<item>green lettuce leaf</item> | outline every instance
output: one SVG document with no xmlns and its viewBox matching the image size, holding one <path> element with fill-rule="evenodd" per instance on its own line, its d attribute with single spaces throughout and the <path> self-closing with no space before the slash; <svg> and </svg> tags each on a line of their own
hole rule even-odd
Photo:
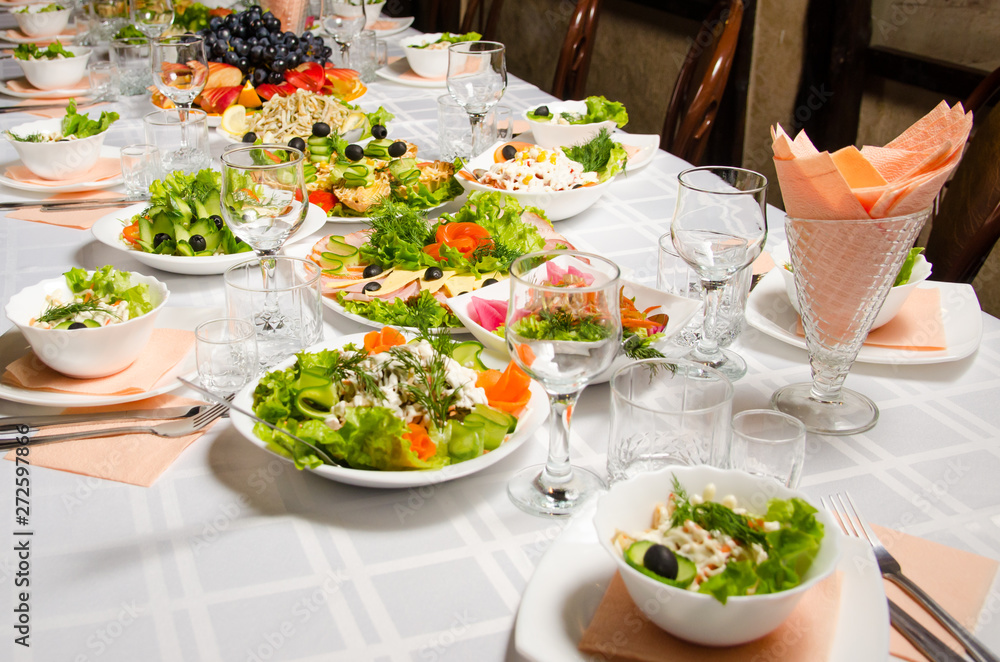
<svg viewBox="0 0 1000 662">
<path fill-rule="evenodd" d="M 394 119 L 394 115 L 383 107 L 381 105 L 376 111 L 365 115 L 365 119 L 364 128 L 360 140 L 372 137 L 371 128 L 376 125 L 388 126 L 389 122 Z M 343 154 L 343 151 L 336 149 L 337 145 L 334 150 L 339 154 Z M 343 146 L 346 147 L 346 141 Z"/>
<path fill-rule="evenodd" d="M 747 591 L 758 583 L 758 577 L 753 564 L 750 560 L 741 561 L 729 563 L 723 572 L 711 577 L 699 586 L 699 592 L 711 595 L 725 605 L 729 597 L 746 595 Z"/>
<path fill-rule="evenodd" d="M 894 283 L 893 287 L 904 285 L 908 283 L 917 260 L 918 256 L 923 253 L 924 247 L 917 247 L 910 250 L 908 255 L 902 265 Z"/>
<path fill-rule="evenodd" d="M 445 308 L 426 290 L 422 290 L 419 296 L 406 301 L 397 298 L 390 302 L 377 299 L 367 302 L 344 300 L 345 293 L 338 293 L 337 300 L 348 312 L 359 315 L 367 319 L 389 325 L 432 328 L 445 327 L 461 328 L 461 322 Z"/>
<path fill-rule="evenodd" d="M 619 128 L 623 128 L 628 122 L 628 115 L 624 105 L 619 102 L 612 102 L 602 96 L 590 96 L 585 101 L 587 108 L 587 112 L 579 123 L 596 123 L 604 121 L 614 121 Z"/>
<path fill-rule="evenodd" d="M 109 128 L 111 124 L 119 119 L 118 113 L 114 112 L 102 111 L 98 120 L 91 120 L 87 114 L 77 114 L 76 109 L 76 101 L 71 98 L 67 106 L 67 113 L 62 120 L 61 128 L 63 139 L 73 136 L 81 139 L 102 133 Z"/>
</svg>

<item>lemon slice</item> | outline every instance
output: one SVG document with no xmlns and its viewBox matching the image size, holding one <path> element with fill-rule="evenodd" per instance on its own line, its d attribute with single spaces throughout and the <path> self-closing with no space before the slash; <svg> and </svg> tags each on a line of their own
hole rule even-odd
<svg viewBox="0 0 1000 662">
<path fill-rule="evenodd" d="M 243 136 L 247 130 L 247 118 L 246 109 L 243 105 L 236 104 L 226 109 L 222 115 L 220 126 L 226 132 L 236 136 Z"/>
</svg>

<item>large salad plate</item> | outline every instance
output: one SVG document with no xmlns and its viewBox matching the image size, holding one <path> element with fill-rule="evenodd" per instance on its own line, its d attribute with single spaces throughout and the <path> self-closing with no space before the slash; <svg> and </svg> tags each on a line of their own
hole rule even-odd
<svg viewBox="0 0 1000 662">
<path fill-rule="evenodd" d="M 523 595 L 515 624 L 515 646 L 518 652 L 532 662 L 587 662 L 593 658 L 576 649 L 583 633 L 590 623 L 617 567 L 597 539 L 592 520 L 595 508 L 593 503 L 572 519 L 539 562 Z M 844 536 L 841 542 L 843 549 L 838 568 L 841 575 L 841 598 L 834 644 L 828 659 L 832 662 L 886 661 L 889 642 L 887 603 L 881 578 L 869 545 L 862 540 Z"/>
<path fill-rule="evenodd" d="M 499 448 L 473 459 L 447 466 L 439 470 L 415 471 L 377 471 L 361 470 L 329 465 L 320 466 L 312 472 L 328 480 L 364 487 L 395 489 L 433 485 L 470 475 L 483 470 L 497 463 L 512 453 L 527 441 L 546 419 L 548 414 L 547 397 L 537 383 L 531 382 L 531 397 L 527 407 L 520 415 L 516 429 Z M 292 460 L 273 451 L 253 433 L 254 421 L 236 411 L 231 412 L 234 427 L 254 445 L 292 464 Z M 363 345 L 364 334 L 354 334 L 308 348 L 306 352 L 315 352 L 324 349 L 337 349 L 349 343 Z M 257 385 L 256 380 L 238 392 L 233 403 L 248 410 L 252 410 L 254 391 Z M 294 365 L 295 357 L 290 358 L 274 366 L 271 370 L 280 370 Z"/>
<path fill-rule="evenodd" d="M 210 275 L 223 273 L 230 267 L 253 258 L 253 252 L 246 252 L 227 255 L 186 257 L 154 254 L 136 250 L 128 246 L 121 237 L 121 232 L 128 220 L 148 207 L 148 203 L 141 203 L 109 214 L 98 220 L 92 227 L 93 234 L 101 242 L 130 256 L 145 265 L 169 272 L 190 275 Z M 310 204 L 305 221 L 287 240 L 286 245 L 305 239 L 322 228 L 326 222 L 326 213 L 316 205 Z"/>
<path fill-rule="evenodd" d="M 25 191 L 49 193 L 66 192 L 78 192 L 98 190 L 112 187 L 120 184 L 124 181 L 120 172 L 117 176 L 91 182 L 79 182 L 71 184 L 60 184 L 56 181 L 45 185 L 13 179 L 5 175 L 7 167 L 19 164 L 20 160 L 17 159 L 0 163 L 0 183 L 7 187 Z M 101 147 L 100 158 L 111 158 L 116 160 L 120 159 L 120 148 L 112 146 L 105 145 Z M 39 201 L 40 205 L 45 201 Z"/>
<path fill-rule="evenodd" d="M 445 77 L 438 79 L 425 78 L 418 75 L 411 69 L 406 59 L 402 58 L 393 62 L 377 70 L 376 74 L 382 78 L 406 86 L 420 88 L 445 88 L 447 85 Z"/>
<path fill-rule="evenodd" d="M 172 391 L 182 386 L 177 376 L 193 379 L 197 375 L 193 344 L 189 354 L 155 384 L 153 388 L 145 392 L 120 395 L 92 395 L 25 389 L 0 382 L 0 399 L 27 404 L 58 407 L 93 407 L 137 401 Z M 220 316 L 222 311 L 209 307 L 171 307 L 166 308 L 156 319 L 155 327 L 180 329 L 194 331 L 195 327 L 202 322 Z M 25 355 L 29 348 L 28 342 L 15 326 L 0 336 L 0 366 L 4 367 Z"/>
<path fill-rule="evenodd" d="M 920 285 L 920 289 L 939 289 L 942 308 L 942 319 L 948 349 L 936 351 L 918 351 L 863 345 L 855 361 L 864 363 L 902 365 L 920 365 L 956 361 L 971 355 L 979 346 L 983 333 L 982 313 L 975 291 L 970 284 L 926 281 Z M 767 335 L 793 346 L 806 349 L 805 338 L 797 333 L 799 317 L 788 300 L 779 267 L 771 270 L 758 284 L 748 298 L 745 316 L 749 325 Z"/>
</svg>

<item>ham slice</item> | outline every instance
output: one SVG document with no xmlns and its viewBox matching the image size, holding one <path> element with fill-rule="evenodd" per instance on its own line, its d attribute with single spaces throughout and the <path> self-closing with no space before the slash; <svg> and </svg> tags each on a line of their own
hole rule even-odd
<svg viewBox="0 0 1000 662">
<path fill-rule="evenodd" d="M 549 222 L 536 214 L 529 212 L 524 212 L 521 217 L 522 221 L 535 227 L 545 242 L 544 250 L 550 250 L 561 244 L 566 246 L 569 250 L 575 248 L 564 236 L 556 232 Z"/>
</svg>

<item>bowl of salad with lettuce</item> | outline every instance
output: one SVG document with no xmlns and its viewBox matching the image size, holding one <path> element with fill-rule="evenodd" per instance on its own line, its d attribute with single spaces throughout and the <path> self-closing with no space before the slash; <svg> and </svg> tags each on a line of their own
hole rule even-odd
<svg viewBox="0 0 1000 662">
<path fill-rule="evenodd" d="M 282 363 L 237 394 L 234 401 L 267 422 L 300 438 L 306 445 L 235 412 L 232 419 L 238 431 L 256 445 L 330 480 L 369 487 L 396 488 L 434 484 L 474 473 L 502 460 L 532 435 L 548 414 L 544 392 L 513 364 L 491 371 L 478 359 L 483 347 L 475 342 L 456 342 L 446 335 L 437 335 L 424 330 L 408 337 L 388 326 L 365 334 L 357 334 L 309 348 Z"/>
<path fill-rule="evenodd" d="M 536 143 L 545 148 L 553 148 L 584 143 L 592 139 L 602 128 L 611 131 L 622 128 L 628 123 L 628 115 L 625 106 L 619 102 L 610 101 L 602 96 L 592 96 L 580 101 L 561 101 L 544 104 L 528 109 L 524 114 Z"/>
<path fill-rule="evenodd" d="M 521 205 L 540 208 L 551 222 L 574 216 L 591 207 L 606 191 L 614 177 L 625 170 L 628 156 L 624 147 L 613 139 L 607 129 L 602 129 L 586 142 L 561 147 L 545 148 L 537 144 L 514 141 L 505 143 L 500 142 L 472 160 L 454 176 L 467 191 L 500 191 L 517 200 Z"/>
<path fill-rule="evenodd" d="M 92 119 L 86 114 L 77 114 L 75 99 L 70 99 L 64 117 L 60 118 L 40 120 L 16 126 L 6 131 L 4 135 L 14 148 L 24 165 L 36 176 L 49 180 L 64 180 L 86 174 L 99 160 L 107 129 L 120 117 L 116 112 L 102 111 L 98 119 Z"/>
<path fill-rule="evenodd" d="M 155 347 L 148 347 L 157 316 L 164 306 L 169 295 L 166 285 L 152 277 L 133 272 L 120 271 L 108 265 L 94 271 L 72 268 L 59 277 L 45 280 L 14 295 L 5 306 L 5 315 L 18 327 L 39 360 L 57 372 L 79 379 L 90 379 L 112 375 L 128 367 L 145 351 L 156 351 Z"/>
<path fill-rule="evenodd" d="M 72 5 L 68 6 L 55 3 L 28 5 L 13 12 L 19 28 L 27 37 L 48 37 L 58 35 L 66 28 L 72 11 Z"/>
<path fill-rule="evenodd" d="M 473 32 L 462 34 L 454 34 L 446 32 L 419 35 L 401 39 L 399 43 L 404 49 L 405 56 L 410 67 L 417 75 L 426 78 L 443 78 L 447 75 L 448 63 L 448 49 L 451 44 L 472 41 L 477 41 L 481 39 L 481 34 Z"/>
<path fill-rule="evenodd" d="M 828 513 L 811 505 L 807 497 L 766 477 L 704 465 L 647 472 L 617 483 L 599 497 L 594 523 L 599 541 L 615 562 L 629 594 L 636 605 L 655 625 L 682 639 L 707 646 L 733 646 L 757 639 L 777 629 L 807 592 L 835 571 L 840 553 L 840 529 Z"/>
<path fill-rule="evenodd" d="M 22 70 L 29 83 L 40 90 L 53 90 L 70 88 L 78 83 L 86 75 L 87 65 L 92 49 L 80 46 L 65 46 L 57 40 L 42 49 L 34 44 L 21 44 L 14 49 L 13 57 Z"/>
</svg>

